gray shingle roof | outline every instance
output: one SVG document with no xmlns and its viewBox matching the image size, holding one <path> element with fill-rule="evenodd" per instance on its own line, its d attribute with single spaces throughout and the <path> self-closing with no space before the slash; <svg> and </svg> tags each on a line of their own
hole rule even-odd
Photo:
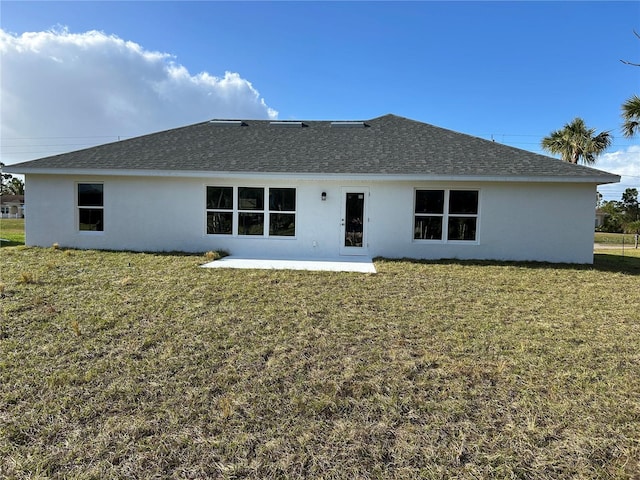
<svg viewBox="0 0 640 480">
<path fill-rule="evenodd" d="M 16 204 L 17 203 L 23 204 L 24 202 L 24 195 L 16 195 L 2 194 L 4 195 L 0 195 L 0 204 L 8 204 L 12 203 Z"/>
<path fill-rule="evenodd" d="M 304 121 L 301 126 L 276 126 L 265 120 L 243 120 L 241 126 L 226 125 L 222 122 L 205 122 L 10 166 L 12 171 L 22 173 L 38 170 L 112 170 L 234 172 L 305 174 L 385 175 L 503 177 L 551 177 L 596 178 L 603 183 L 620 181 L 618 176 L 583 166 L 572 165 L 552 158 L 394 115 L 385 115 L 364 122 L 365 127 L 337 127 L 329 121 Z"/>
</svg>

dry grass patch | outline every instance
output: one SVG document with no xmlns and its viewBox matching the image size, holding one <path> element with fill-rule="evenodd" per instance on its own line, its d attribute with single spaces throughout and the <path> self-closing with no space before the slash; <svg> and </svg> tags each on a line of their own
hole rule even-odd
<svg viewBox="0 0 640 480">
<path fill-rule="evenodd" d="M 595 267 L 459 262 L 376 261 L 377 275 L 259 270 L 199 269 L 203 256 L 162 255 L 21 248 L 2 248 L 4 295 L 0 312 L 0 458 L 0 477 L 31 478 L 413 478 L 633 478 L 640 469 L 640 320 L 640 258 L 598 254 Z M 34 272 L 37 284 L 17 282 L 22 271 Z"/>
</svg>

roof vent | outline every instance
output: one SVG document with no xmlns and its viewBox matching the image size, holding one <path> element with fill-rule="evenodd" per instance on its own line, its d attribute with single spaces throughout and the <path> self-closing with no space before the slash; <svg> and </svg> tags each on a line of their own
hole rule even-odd
<svg viewBox="0 0 640 480">
<path fill-rule="evenodd" d="M 218 126 L 246 126 L 248 125 L 244 122 L 240 120 L 210 120 L 209 123 L 210 124 Z"/>
<path fill-rule="evenodd" d="M 367 126 L 363 121 L 332 121 L 331 123 L 331 127 L 334 128 L 363 128 Z"/>
<path fill-rule="evenodd" d="M 305 125 L 303 122 L 299 121 L 272 121 L 268 123 L 272 126 L 283 127 L 304 127 Z"/>
</svg>

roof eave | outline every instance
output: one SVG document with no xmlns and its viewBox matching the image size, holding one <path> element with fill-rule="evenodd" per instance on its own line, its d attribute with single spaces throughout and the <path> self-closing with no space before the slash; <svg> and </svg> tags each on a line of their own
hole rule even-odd
<svg viewBox="0 0 640 480">
<path fill-rule="evenodd" d="M 314 180 L 323 179 L 337 179 L 367 181 L 440 181 L 463 182 L 509 182 L 552 183 L 578 183 L 607 184 L 620 182 L 621 176 L 604 172 L 600 175 L 577 176 L 543 175 L 440 175 L 369 173 L 313 173 L 279 172 L 214 171 L 186 170 L 111 169 L 51 168 L 23 168 L 18 171 L 8 168 L 4 168 L 7 173 L 49 175 L 78 175 L 95 177 L 106 176 L 114 176 L 196 178 L 246 178 Z"/>
</svg>

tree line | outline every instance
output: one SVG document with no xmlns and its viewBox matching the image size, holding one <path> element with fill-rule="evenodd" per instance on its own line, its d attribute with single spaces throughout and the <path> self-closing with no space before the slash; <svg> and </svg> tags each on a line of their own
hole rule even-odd
<svg viewBox="0 0 640 480">
<path fill-rule="evenodd" d="M 21 179 L 14 177 L 10 174 L 4 173 L 1 169 L 5 166 L 4 163 L 0 162 L 0 195 L 24 195 L 24 183 Z"/>
<path fill-rule="evenodd" d="M 627 188 L 623 193 L 620 201 L 601 201 L 601 197 L 598 198 L 598 206 L 600 211 L 606 214 L 603 220 L 603 224 L 596 229 L 599 231 L 614 233 L 623 233 L 640 234 L 640 202 L 638 198 L 638 189 L 634 188 Z"/>
</svg>

